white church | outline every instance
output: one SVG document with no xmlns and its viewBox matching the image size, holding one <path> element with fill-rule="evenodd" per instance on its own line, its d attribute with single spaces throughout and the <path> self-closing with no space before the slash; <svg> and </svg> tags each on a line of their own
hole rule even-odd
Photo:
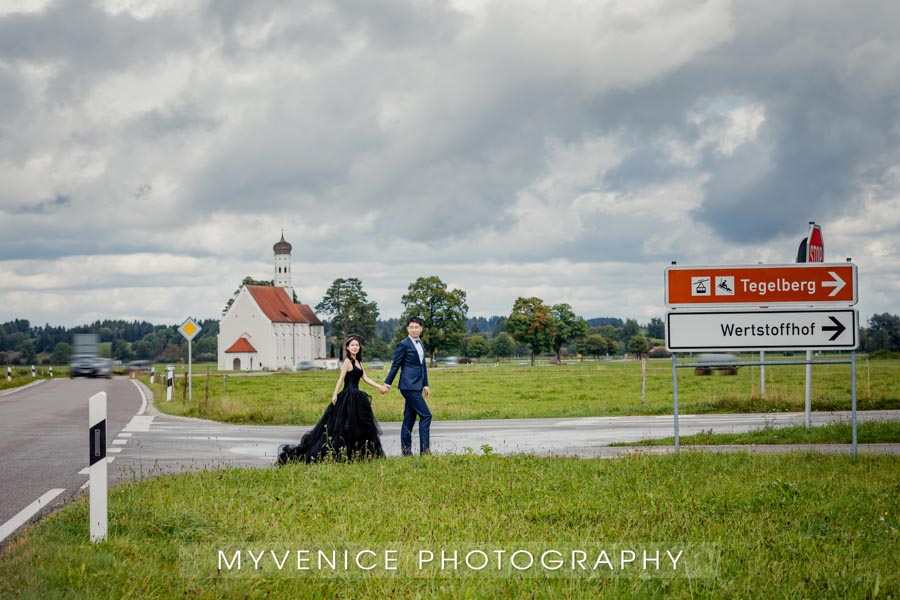
<svg viewBox="0 0 900 600">
<path fill-rule="evenodd" d="M 309 305 L 293 303 L 294 292 L 291 281 L 291 244 L 286 242 L 282 233 L 281 239 L 273 246 L 275 267 L 274 286 L 244 285 L 220 322 L 220 331 L 218 337 L 218 369 L 222 371 L 240 371 L 292 369 L 298 362 L 325 359 L 327 348 L 323 325 Z"/>
</svg>

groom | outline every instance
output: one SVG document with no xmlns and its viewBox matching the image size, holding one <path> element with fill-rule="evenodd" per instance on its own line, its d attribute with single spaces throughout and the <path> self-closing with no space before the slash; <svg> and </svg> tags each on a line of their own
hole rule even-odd
<svg viewBox="0 0 900 600">
<path fill-rule="evenodd" d="M 401 432 L 401 451 L 404 456 L 412 455 L 412 429 L 418 415 L 419 419 L 420 454 L 430 454 L 430 426 L 432 419 L 431 411 L 425 401 L 430 395 L 424 347 L 420 338 L 425 322 L 419 317 L 413 316 L 408 319 L 407 325 L 408 337 L 397 343 L 390 370 L 384 382 L 383 394 L 387 393 L 399 368 L 400 371 L 399 388 L 405 400 L 404 417 Z"/>
</svg>

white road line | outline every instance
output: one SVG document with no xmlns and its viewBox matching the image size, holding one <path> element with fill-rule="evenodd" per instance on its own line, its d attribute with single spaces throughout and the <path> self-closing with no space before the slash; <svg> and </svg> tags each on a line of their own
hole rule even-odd
<svg viewBox="0 0 900 600">
<path fill-rule="evenodd" d="M 140 384 L 135 380 L 132 379 L 131 381 L 135 386 L 138 390 L 142 399 L 142 404 L 140 409 L 137 415 L 142 415 L 145 413 L 147 406 L 147 399 Z"/>
<path fill-rule="evenodd" d="M 127 439 L 116 439 L 111 442 L 115 446 L 120 446 L 125 445 L 129 442 L 128 441 Z"/>
<path fill-rule="evenodd" d="M 78 474 L 83 475 L 89 475 L 90 473 L 90 467 L 86 467 L 84 468 L 78 472 Z M 107 457 L 107 464 L 112 463 L 115 459 L 115 457 Z M 108 453 L 111 450 L 115 450 L 113 449 L 108 449 Z"/>
<path fill-rule="evenodd" d="M 41 379 L 20 387 L 16 388 L 0 393 L 0 397 L 10 395 L 23 390 L 33 387 L 42 383 L 47 380 Z"/>
<path fill-rule="evenodd" d="M 132 437 L 133 434 L 131 433 L 120 433 L 116 436 L 122 438 L 128 438 Z"/>
<path fill-rule="evenodd" d="M 151 414 L 151 416 L 135 415 L 122 431 L 129 432 L 147 432 L 150 430 L 150 426 L 154 418 Z"/>
<path fill-rule="evenodd" d="M 29 505 L 1 526 L 0 527 L 0 543 L 4 540 L 21 526 L 27 522 L 30 518 L 64 491 L 66 489 L 51 489 L 34 502 Z"/>
<path fill-rule="evenodd" d="M 122 453 L 120 452 L 124 449 L 119 447 L 113 448 L 111 447 L 107 449 L 108 454 L 109 453 Z"/>
</svg>

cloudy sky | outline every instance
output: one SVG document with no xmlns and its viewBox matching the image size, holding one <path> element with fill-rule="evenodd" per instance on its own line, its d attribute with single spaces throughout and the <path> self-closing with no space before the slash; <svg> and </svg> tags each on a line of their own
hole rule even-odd
<svg viewBox="0 0 900 600">
<path fill-rule="evenodd" d="M 791 263 L 811 220 L 823 226 L 827 262 L 851 258 L 860 266 L 860 318 L 900 307 L 900 2 L 884 1 L 508 0 L 352 0 L 281 2 L 150 0 L 65 1 L 5 0 L 0 5 L 0 322 L 16 318 L 68 326 L 109 318 L 179 324 L 185 317 L 216 318 L 244 276 L 273 278 L 272 246 L 282 234 L 293 244 L 293 282 L 302 301 L 315 305 L 335 277 L 359 277 L 385 317 L 400 316 L 400 298 L 416 277 L 433 275 L 467 292 L 471 315 L 508 314 L 516 297 L 535 295 L 552 304 L 566 301 L 583 317 L 614 316 L 646 320 L 664 315 L 663 272 L 672 259 L 683 265 Z"/>
</svg>

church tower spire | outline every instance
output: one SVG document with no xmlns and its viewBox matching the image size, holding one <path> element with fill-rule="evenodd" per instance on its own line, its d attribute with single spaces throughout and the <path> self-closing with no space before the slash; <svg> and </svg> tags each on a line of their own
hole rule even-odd
<svg viewBox="0 0 900 600">
<path fill-rule="evenodd" d="M 275 267 L 274 278 L 274 286 L 285 288 L 289 298 L 293 299 L 293 291 L 291 275 L 291 257 L 292 245 L 285 241 L 283 229 L 281 239 L 273 246 Z"/>
</svg>

